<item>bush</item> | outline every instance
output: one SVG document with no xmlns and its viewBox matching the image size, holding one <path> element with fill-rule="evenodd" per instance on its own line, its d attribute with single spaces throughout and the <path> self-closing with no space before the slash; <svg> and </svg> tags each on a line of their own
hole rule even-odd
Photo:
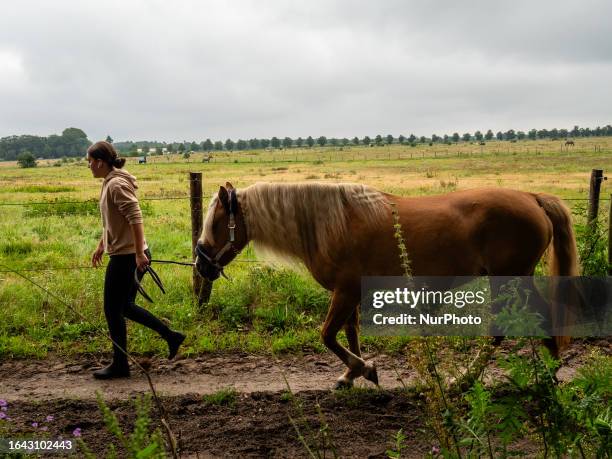
<svg viewBox="0 0 612 459">
<path fill-rule="evenodd" d="M 35 158 L 33 154 L 29 152 L 24 152 L 19 155 L 17 159 L 18 163 L 21 168 L 32 168 L 37 166 L 37 163 Z"/>
</svg>

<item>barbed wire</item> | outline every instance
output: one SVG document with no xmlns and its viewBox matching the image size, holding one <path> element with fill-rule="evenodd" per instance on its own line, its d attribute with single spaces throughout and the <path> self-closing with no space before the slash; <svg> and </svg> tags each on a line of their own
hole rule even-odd
<svg viewBox="0 0 612 459">
<path fill-rule="evenodd" d="M 82 204 L 98 204 L 98 201 L 94 198 L 90 199 L 77 201 L 46 201 L 24 202 L 0 202 L 0 206 L 23 206 L 48 205 Z M 200 199 L 199 197 L 183 196 L 177 196 L 173 197 L 147 197 L 139 198 L 139 201 L 152 201 L 175 200 L 185 200 Z M 589 201 L 589 197 L 570 197 L 556 196 L 565 201 Z M 212 199 L 215 195 L 209 195 L 207 196 L 202 196 L 202 199 Z M 600 197 L 599 201 L 609 201 L 610 197 Z"/>
<path fill-rule="evenodd" d="M 78 270 L 101 269 L 105 268 L 108 265 L 100 265 L 99 267 L 87 266 L 58 267 L 46 267 L 44 268 L 40 267 L 21 269 L 14 269 L 0 270 L 0 273 L 16 273 L 39 272 L 54 272 L 59 271 Z M 272 261 L 249 259 L 247 260 L 233 260 L 232 264 L 233 263 L 250 263 L 261 264 L 272 263 Z"/>
</svg>

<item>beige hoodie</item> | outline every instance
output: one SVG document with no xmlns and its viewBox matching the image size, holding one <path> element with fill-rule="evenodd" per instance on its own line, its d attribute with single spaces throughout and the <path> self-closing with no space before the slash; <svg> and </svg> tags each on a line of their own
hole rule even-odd
<svg viewBox="0 0 612 459">
<path fill-rule="evenodd" d="M 99 202 L 103 225 L 103 237 L 105 250 L 110 255 L 132 254 L 136 252 L 130 225 L 143 223 L 142 213 L 134 191 L 137 189 L 136 178 L 123 169 L 114 169 L 104 178 Z"/>
</svg>

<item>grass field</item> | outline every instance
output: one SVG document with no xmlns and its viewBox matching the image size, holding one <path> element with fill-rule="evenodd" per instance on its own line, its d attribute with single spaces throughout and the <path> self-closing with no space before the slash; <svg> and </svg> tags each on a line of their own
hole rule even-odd
<svg viewBox="0 0 612 459">
<path fill-rule="evenodd" d="M 271 152 L 255 151 L 214 154 L 211 163 L 202 162 L 205 153 L 193 153 L 188 160 L 178 155 L 149 158 L 148 164 L 139 165 L 131 158 L 125 168 L 138 177 L 147 239 L 155 258 L 186 260 L 191 256 L 188 171 L 203 171 L 204 188 L 207 198 L 229 179 L 238 188 L 260 181 L 285 182 L 302 181 L 359 182 L 399 195 L 426 195 L 485 186 L 549 192 L 564 198 L 575 211 L 578 226 L 583 222 L 591 168 L 612 170 L 612 138 L 578 139 L 575 147 L 565 148 L 560 141 L 489 142 L 484 146 L 466 143 L 438 146 L 332 147 Z M 94 353 L 110 350 L 106 339 L 94 335 L 94 327 L 105 328 L 102 306 L 103 270 L 89 269 L 90 258 L 101 233 L 97 199 L 101 182 L 92 178 L 85 161 L 41 161 L 36 169 L 19 169 L 15 163 L 0 163 L 0 263 L 16 270 L 50 269 L 46 271 L 28 271 L 22 273 L 64 299 L 90 319 L 85 322 L 52 297 L 13 273 L 0 272 L 0 303 L 5 320 L 0 323 L 0 357 L 44 356 L 47 352 Z M 191 273 L 188 268 L 165 266 L 158 269 L 169 293 L 164 296 L 147 284 L 156 301 L 149 309 L 188 334 L 185 350 L 187 354 L 225 350 L 239 350 L 264 353 L 322 350 L 318 332 L 330 296 L 306 274 L 253 262 L 257 255 L 249 248 L 227 270 L 233 281 L 216 281 L 210 303 L 200 312 L 195 305 L 190 286 Z M 129 349 L 143 355 L 165 351 L 161 341 L 143 327 L 131 325 Z M 364 339 L 365 345 L 392 351 L 401 348 L 407 339 Z M 608 200 L 602 201 L 602 221 L 607 221 Z M 602 198 L 610 198 L 610 187 L 604 182 Z"/>
</svg>

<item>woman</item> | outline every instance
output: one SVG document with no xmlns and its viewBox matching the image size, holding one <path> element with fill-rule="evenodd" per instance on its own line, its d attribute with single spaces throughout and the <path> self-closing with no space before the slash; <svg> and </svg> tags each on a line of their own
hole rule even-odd
<svg viewBox="0 0 612 459">
<path fill-rule="evenodd" d="M 97 248 L 92 256 L 93 267 L 99 267 L 105 250 L 111 258 L 107 266 L 104 287 L 104 310 L 113 345 L 113 361 L 109 366 L 93 373 L 95 378 L 102 379 L 129 377 L 130 373 L 127 355 L 125 351 L 127 338 L 125 317 L 141 324 L 155 331 L 167 341 L 169 348 L 169 359 L 173 359 L 186 336 L 171 330 L 151 313 L 135 304 L 137 289 L 134 280 L 134 273 L 137 267 L 140 279 L 151 257 L 145 240 L 142 213 L 135 193 L 136 187 L 136 178 L 121 168 L 125 165 L 125 159 L 119 158 L 114 147 L 109 142 L 101 141 L 90 146 L 87 152 L 88 163 L 94 177 L 104 179 L 99 203 L 103 224 L 103 233 Z"/>
</svg>

